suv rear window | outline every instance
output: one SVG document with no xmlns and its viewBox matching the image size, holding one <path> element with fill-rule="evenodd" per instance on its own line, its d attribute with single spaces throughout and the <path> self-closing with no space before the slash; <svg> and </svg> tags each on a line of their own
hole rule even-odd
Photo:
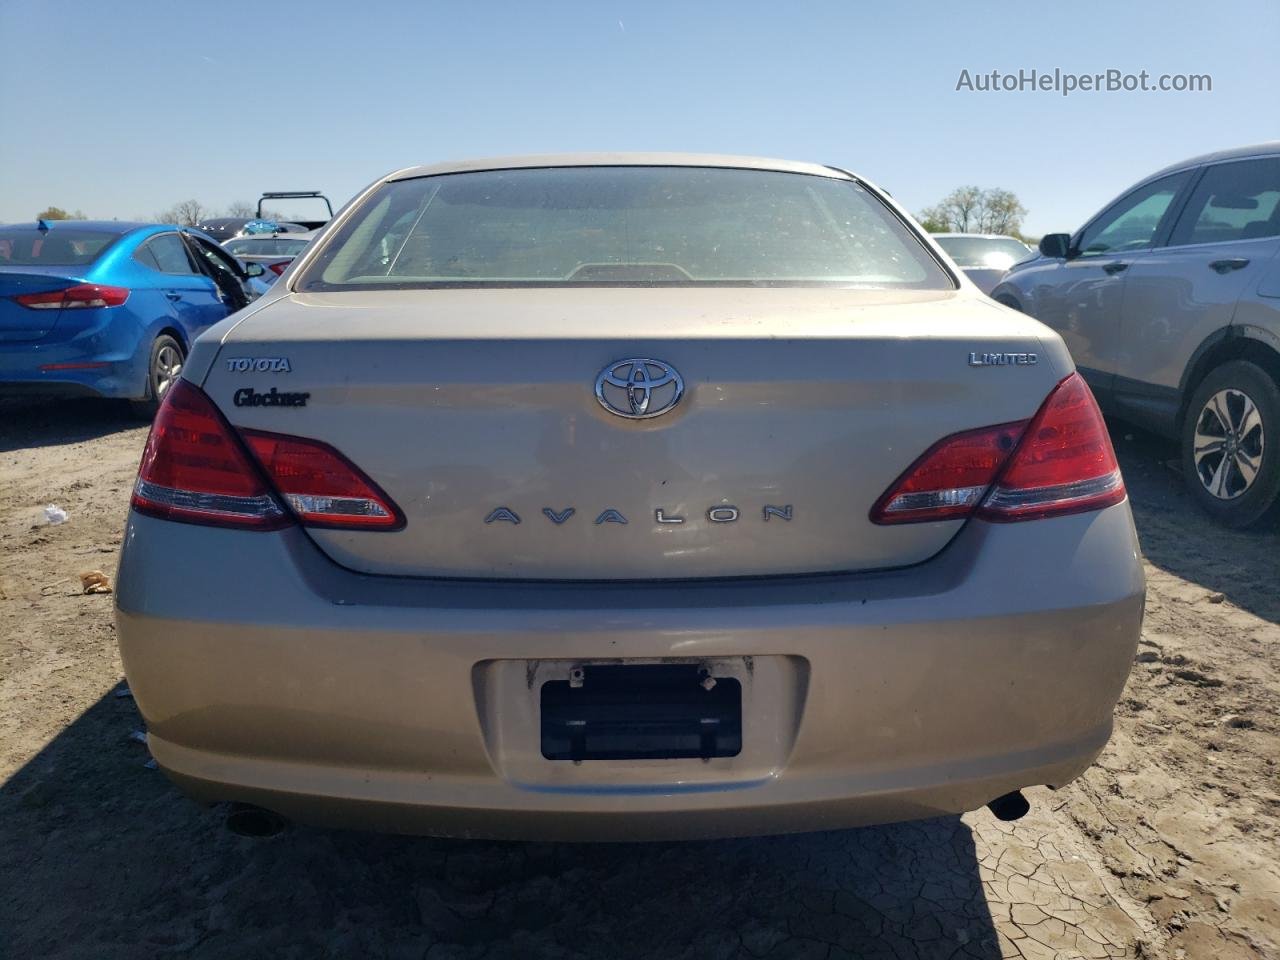
<svg viewBox="0 0 1280 960">
<path fill-rule="evenodd" d="M 872 193 L 847 178 L 732 168 L 637 166 L 518 169 L 442 175 L 391 182 L 376 190 L 327 242 L 296 285 L 302 291 L 504 285 L 830 285 L 953 290 L 954 283 L 909 227 Z"/>
<path fill-rule="evenodd" d="M 105 231 L 53 228 L 47 231 L 24 227 L 19 229 L 11 228 L 0 228 L 0 266 L 35 265 L 86 265 L 92 263 L 121 234 Z"/>
</svg>

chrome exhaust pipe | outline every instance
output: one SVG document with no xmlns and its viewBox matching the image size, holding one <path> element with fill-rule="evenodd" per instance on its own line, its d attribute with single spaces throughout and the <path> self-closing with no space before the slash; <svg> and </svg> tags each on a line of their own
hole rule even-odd
<svg viewBox="0 0 1280 960">
<path fill-rule="evenodd" d="M 226 816 L 225 825 L 230 832 L 239 836 L 255 839 L 269 839 L 282 833 L 287 825 L 287 821 L 277 813 L 250 804 L 234 803 Z"/>
<path fill-rule="evenodd" d="M 1030 803 L 1020 791 L 1016 790 L 993 800 L 986 806 L 998 820 L 1008 822 L 1015 821 L 1026 815 L 1030 809 Z"/>
</svg>

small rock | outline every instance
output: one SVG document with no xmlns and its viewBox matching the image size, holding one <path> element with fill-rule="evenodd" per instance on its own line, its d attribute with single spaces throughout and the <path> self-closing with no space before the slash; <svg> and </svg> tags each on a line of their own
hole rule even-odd
<svg viewBox="0 0 1280 960">
<path fill-rule="evenodd" d="M 1150 663 L 1160 661 L 1160 655 L 1154 651 L 1139 651 L 1134 660 L 1139 663 Z"/>
<path fill-rule="evenodd" d="M 1207 598 L 1208 602 L 1214 604 L 1220 604 L 1224 602 L 1226 598 L 1224 593 L 1216 592 L 1208 595 Z"/>
</svg>

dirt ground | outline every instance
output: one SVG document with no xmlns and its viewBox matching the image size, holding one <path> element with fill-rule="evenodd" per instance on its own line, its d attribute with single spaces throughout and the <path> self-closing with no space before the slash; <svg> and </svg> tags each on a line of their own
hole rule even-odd
<svg viewBox="0 0 1280 960">
<path fill-rule="evenodd" d="M 254 842 L 224 830 L 224 811 L 198 808 L 146 765 L 146 748 L 129 736 L 142 725 L 131 700 L 114 694 L 123 684 L 108 595 L 82 595 L 78 574 L 98 568 L 114 576 L 127 498 L 146 430 L 113 405 L 71 401 L 54 404 L 0 403 L 0 957 L 392 958 L 838 958 L 1047 957 L 1280 958 L 1280 543 L 1275 532 L 1239 535 L 1216 527 L 1198 515 L 1170 466 L 1171 445 L 1113 424 L 1141 535 L 1149 581 L 1146 629 L 1109 748 L 1084 778 L 1059 792 L 1028 790 L 1034 811 L 1017 824 L 999 824 L 986 811 L 912 824 L 796 837 L 683 844 L 589 845 L 460 843 L 291 828 L 274 839 Z M 51 502 L 68 510 L 69 522 L 49 526 L 42 509 Z"/>
</svg>

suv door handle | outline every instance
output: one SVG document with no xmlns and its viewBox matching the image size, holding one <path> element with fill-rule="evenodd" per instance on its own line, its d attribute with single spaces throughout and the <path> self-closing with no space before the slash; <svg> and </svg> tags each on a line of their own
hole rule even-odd
<svg viewBox="0 0 1280 960">
<path fill-rule="evenodd" d="M 172 291 L 168 291 L 164 294 L 169 300 L 174 301 L 178 301 L 182 299 L 182 294 L 178 292 Z"/>
<path fill-rule="evenodd" d="M 1225 274 L 1231 271 L 1241 269 L 1248 265 L 1250 261 L 1248 258 L 1238 257 L 1215 260 L 1209 263 L 1209 267 L 1220 274 Z"/>
<path fill-rule="evenodd" d="M 1119 273 L 1127 269 L 1129 263 L 1116 261 L 1105 264 L 1102 268 L 1105 273 L 1111 275 Z"/>
</svg>

